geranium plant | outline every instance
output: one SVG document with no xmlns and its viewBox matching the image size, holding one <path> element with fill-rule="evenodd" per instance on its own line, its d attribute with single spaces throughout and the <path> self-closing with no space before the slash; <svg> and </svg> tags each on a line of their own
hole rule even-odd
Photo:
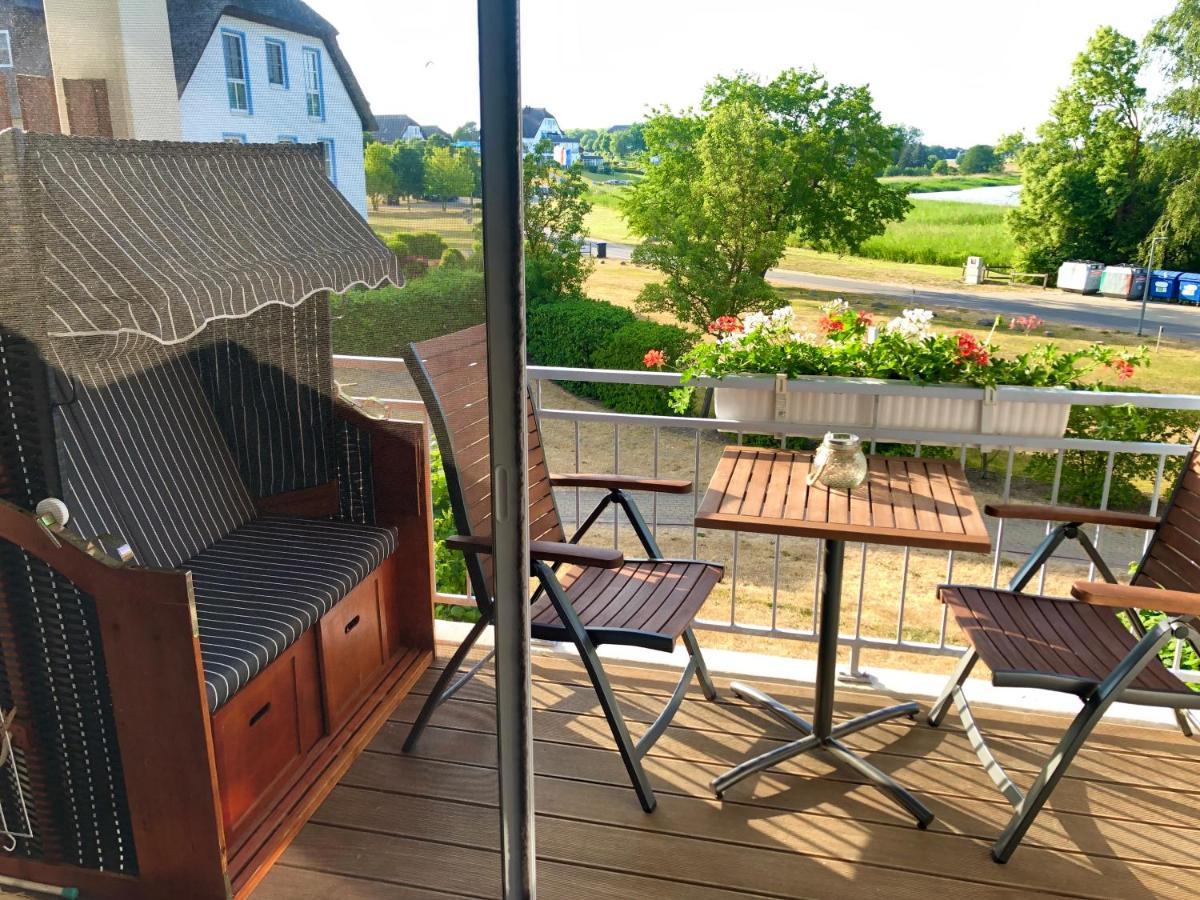
<svg viewBox="0 0 1200 900">
<path fill-rule="evenodd" d="M 1128 380 L 1147 358 L 1145 348 L 1124 350 L 1097 343 L 1069 351 L 1050 341 L 1016 355 L 1001 355 L 992 341 L 996 327 L 983 339 L 967 331 L 935 333 L 931 310 L 905 309 L 901 315 L 879 325 L 870 313 L 855 310 L 840 299 L 823 307 L 817 332 L 796 331 L 793 310 L 785 306 L 769 314 L 751 313 L 741 320 L 723 316 L 708 328 L 718 339 L 698 344 L 677 362 L 686 382 L 700 376 L 783 373 L 789 377 L 816 375 L 895 379 L 927 384 L 959 384 L 982 387 L 999 385 L 1078 388 L 1096 384 L 1090 377 L 1105 368 L 1120 381 Z M 1036 317 L 1013 321 L 1009 327 L 1026 333 L 1042 323 Z"/>
</svg>

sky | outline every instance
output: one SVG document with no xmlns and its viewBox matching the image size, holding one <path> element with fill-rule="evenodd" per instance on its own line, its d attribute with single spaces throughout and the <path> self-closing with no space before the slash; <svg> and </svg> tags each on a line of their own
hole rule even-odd
<svg viewBox="0 0 1200 900">
<path fill-rule="evenodd" d="M 978 5 L 978 16 L 970 2 L 902 4 L 865 0 L 524 0 L 522 7 L 522 93 L 524 104 L 549 108 L 563 128 L 608 126 L 638 120 L 654 107 L 695 105 L 712 76 L 744 70 L 768 79 L 788 67 L 814 67 L 835 82 L 869 85 L 885 121 L 921 128 L 927 142 L 955 146 L 994 142 L 1001 134 L 1024 129 L 1030 135 L 1046 115 L 1055 93 L 1069 78 L 1072 61 L 1095 29 L 1107 23 L 1140 40 L 1155 19 L 1172 9 L 1175 0 L 1016 0 Z M 477 41 L 474 0 L 306 0 L 339 30 L 339 40 L 376 114 L 404 112 L 420 122 L 452 130 L 467 120 L 478 120 Z"/>
</svg>

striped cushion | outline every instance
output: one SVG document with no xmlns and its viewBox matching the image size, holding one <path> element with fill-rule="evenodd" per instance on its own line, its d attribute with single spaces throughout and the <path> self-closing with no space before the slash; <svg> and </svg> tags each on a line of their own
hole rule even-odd
<svg viewBox="0 0 1200 900">
<path fill-rule="evenodd" d="M 390 529 L 341 521 L 270 517 L 244 524 L 183 564 L 192 571 L 199 626 L 202 661 L 210 711 L 214 711 L 286 649 L 396 549 L 396 534 Z"/>
</svg>

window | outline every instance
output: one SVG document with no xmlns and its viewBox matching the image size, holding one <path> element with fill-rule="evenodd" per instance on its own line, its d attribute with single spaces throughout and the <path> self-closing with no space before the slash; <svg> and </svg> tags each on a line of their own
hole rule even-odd
<svg viewBox="0 0 1200 900">
<path fill-rule="evenodd" d="M 222 136 L 222 141 L 228 143 L 244 144 L 247 143 L 246 135 L 235 133 L 224 133 Z"/>
<path fill-rule="evenodd" d="M 335 149 L 335 143 L 333 138 L 322 138 L 317 141 L 322 147 L 324 151 L 324 158 L 326 173 L 330 181 L 336 185 L 337 179 Z"/>
<path fill-rule="evenodd" d="M 321 62 L 321 56 L 320 51 L 312 48 L 303 48 L 306 102 L 307 112 L 310 117 L 324 120 L 325 116 Z"/>
<path fill-rule="evenodd" d="M 265 41 L 265 47 L 267 67 L 267 80 L 270 85 L 288 88 L 288 77 L 286 51 L 285 44 L 281 41 L 268 38 Z"/>
<path fill-rule="evenodd" d="M 244 35 L 238 32 L 224 31 L 222 35 L 223 49 L 229 108 L 234 111 L 251 113 L 251 103 L 245 39 Z"/>
<path fill-rule="evenodd" d="M 6 30 L 0 30 L 0 68 L 11 68 L 13 64 L 9 32 Z"/>
</svg>

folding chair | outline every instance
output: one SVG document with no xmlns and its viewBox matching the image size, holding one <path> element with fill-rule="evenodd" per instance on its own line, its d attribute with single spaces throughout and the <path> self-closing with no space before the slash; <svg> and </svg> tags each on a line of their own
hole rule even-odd
<svg viewBox="0 0 1200 900">
<path fill-rule="evenodd" d="M 643 810 L 651 812 L 657 804 L 641 760 L 670 724 L 694 677 L 709 700 L 717 698 L 691 625 L 724 570 L 715 563 L 664 558 L 628 489 L 681 495 L 691 492 L 691 482 L 612 475 L 549 475 L 535 408 L 528 397 L 530 565 L 538 586 L 531 599 L 532 638 L 572 642 L 579 652 Z M 408 735 L 404 749 L 411 752 L 436 708 L 460 689 L 490 658 L 490 653 L 463 674 L 457 675 L 468 653 L 493 618 L 494 604 L 509 598 L 494 598 L 491 589 L 491 483 L 485 329 L 478 326 L 411 346 L 407 365 L 428 410 L 441 453 L 458 534 L 445 543 L 466 554 L 468 572 L 481 617 L 447 663 Z M 595 649 L 602 644 L 638 646 L 670 653 L 681 638 L 691 657 L 666 707 L 635 744 Z M 623 510 L 648 557 L 628 560 L 616 549 L 579 546 L 579 541 L 609 506 Z M 552 487 L 600 488 L 608 492 L 568 542 L 558 512 Z"/>
<path fill-rule="evenodd" d="M 1058 522 L 1015 575 L 1005 591 L 958 585 L 941 586 L 939 592 L 972 645 L 929 713 L 929 724 L 939 726 L 952 703 L 956 706 L 969 739 L 986 771 L 1015 810 L 1009 823 L 992 848 L 992 857 L 1001 864 L 1009 859 L 1078 752 L 1109 706 L 1115 701 L 1173 709 L 1185 736 L 1193 733 L 1187 710 L 1200 709 L 1200 695 L 1170 672 L 1159 659 L 1159 652 L 1173 640 L 1188 640 L 1194 648 L 1200 633 L 1200 564 L 1200 458 L 1194 445 L 1162 517 L 1103 510 L 1029 505 L 988 505 L 984 511 L 1001 519 Z M 1026 793 L 1015 785 L 988 748 L 961 687 L 980 658 L 990 668 L 995 686 L 1042 689 L 1075 694 L 1084 704 Z M 1074 599 L 1060 599 L 1024 593 L 1024 588 L 1064 540 L 1078 540 L 1105 582 L 1076 581 L 1071 592 Z M 1087 524 L 1152 529 L 1153 533 L 1130 585 L 1120 585 L 1081 526 Z M 1167 616 L 1147 630 L 1142 624 L 1138 609 L 1161 611 Z"/>
</svg>

